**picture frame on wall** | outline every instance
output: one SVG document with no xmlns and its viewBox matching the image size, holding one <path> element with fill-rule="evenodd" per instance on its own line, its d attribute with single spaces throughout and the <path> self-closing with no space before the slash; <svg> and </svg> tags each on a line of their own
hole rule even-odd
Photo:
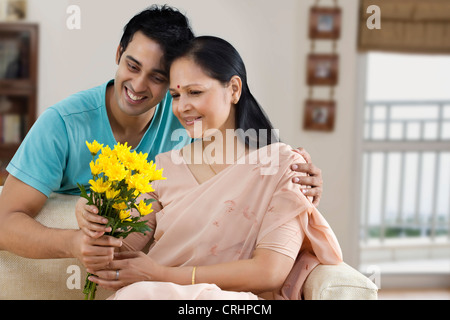
<svg viewBox="0 0 450 320">
<path fill-rule="evenodd" d="M 27 0 L 0 0 L 0 21 L 4 21 L 11 22 L 25 20 L 27 16 Z"/>
<path fill-rule="evenodd" d="M 337 7 L 312 7 L 310 11 L 309 34 L 310 39 L 328 39 L 335 40 L 340 38 L 341 28 L 341 22 L 342 16 L 341 9 Z"/>
<path fill-rule="evenodd" d="M 307 64 L 307 84 L 312 86 L 317 85 L 324 85 L 333 86 L 337 85 L 338 81 L 338 70 L 339 56 L 335 54 L 309 54 Z"/>
<path fill-rule="evenodd" d="M 319 100 L 312 100 L 310 99 L 305 102 L 304 126 L 304 130 L 325 131 L 333 131 L 335 123 L 336 107 L 335 101 Z"/>
</svg>

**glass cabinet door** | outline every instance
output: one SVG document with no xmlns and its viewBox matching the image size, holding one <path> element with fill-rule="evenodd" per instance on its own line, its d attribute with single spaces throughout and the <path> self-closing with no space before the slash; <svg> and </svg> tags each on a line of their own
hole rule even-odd
<svg viewBox="0 0 450 320">
<path fill-rule="evenodd" d="M 32 34 L 37 32 L 33 25 L 28 26 L 25 24 L 18 25 L 6 23 L 4 24 L 0 24 L 2 27 L 0 31 L 0 81 L 9 80 L 16 80 L 35 81 L 35 75 L 33 71 L 37 53 L 36 50 L 36 46 L 33 42 L 36 37 Z"/>
<path fill-rule="evenodd" d="M 0 23 L 0 186 L 7 176 L 6 167 L 35 120 L 37 104 L 37 72 L 38 38 L 38 24 L 16 22 Z"/>
</svg>

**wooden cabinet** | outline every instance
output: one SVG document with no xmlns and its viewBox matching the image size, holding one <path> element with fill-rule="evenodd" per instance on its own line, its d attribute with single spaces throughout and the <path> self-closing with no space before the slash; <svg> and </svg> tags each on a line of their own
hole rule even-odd
<svg viewBox="0 0 450 320">
<path fill-rule="evenodd" d="M 0 23 L 0 184 L 3 184 L 7 174 L 5 169 L 22 141 L 36 119 L 37 99 L 37 79 L 38 47 L 38 25 L 29 23 Z"/>
</svg>

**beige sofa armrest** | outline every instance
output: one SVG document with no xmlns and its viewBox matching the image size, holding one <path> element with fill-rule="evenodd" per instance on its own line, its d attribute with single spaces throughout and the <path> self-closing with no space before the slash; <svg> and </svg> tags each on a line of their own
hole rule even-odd
<svg viewBox="0 0 450 320">
<path fill-rule="evenodd" d="M 65 259 L 29 259 L 21 257 L 5 251 L 0 251 L 0 299 L 26 300 L 31 299 L 36 300 L 59 299 L 84 299 L 82 292 L 86 275 L 85 269 L 79 261 L 75 258 Z M 77 196 L 52 194 L 49 198 L 41 211 L 35 219 L 47 227 L 65 229 L 78 229 L 74 211 L 76 201 L 80 198 Z M 107 297 L 111 292 L 99 290 L 98 297 L 100 299 Z"/>
<path fill-rule="evenodd" d="M 348 265 L 344 263 L 337 265 L 318 265 L 307 278 L 303 287 L 303 293 L 306 300 L 375 300 L 379 297 L 377 294 L 378 290 L 377 286 L 364 275 Z"/>
</svg>

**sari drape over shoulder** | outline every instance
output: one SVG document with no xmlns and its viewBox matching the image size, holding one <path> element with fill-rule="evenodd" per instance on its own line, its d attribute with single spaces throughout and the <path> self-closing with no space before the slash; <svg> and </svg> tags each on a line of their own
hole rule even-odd
<svg viewBox="0 0 450 320">
<path fill-rule="evenodd" d="M 281 142 L 251 152 L 212 178 L 200 184 L 195 179 L 179 151 L 173 151 L 159 155 L 156 159 L 157 168 L 164 168 L 164 175 L 168 179 L 154 182 L 155 192 L 150 195 L 158 201 L 154 203 L 155 213 L 149 215 L 149 224 L 154 232 L 146 238 L 134 235 L 126 239 L 126 244 L 130 249 L 141 250 L 151 236 L 153 241 L 147 254 L 160 264 L 168 266 L 204 266 L 242 259 L 250 259 L 255 249 L 267 234 L 292 220 L 297 219 L 301 227 L 299 237 L 304 240 L 299 253 L 293 257 L 295 264 L 284 285 L 274 296 L 278 299 L 300 299 L 303 282 L 317 264 L 337 264 L 342 262 L 342 254 L 338 241 L 326 220 L 291 180 L 297 173 L 289 168 L 294 163 L 301 163 L 305 160 L 289 146 Z"/>
</svg>

